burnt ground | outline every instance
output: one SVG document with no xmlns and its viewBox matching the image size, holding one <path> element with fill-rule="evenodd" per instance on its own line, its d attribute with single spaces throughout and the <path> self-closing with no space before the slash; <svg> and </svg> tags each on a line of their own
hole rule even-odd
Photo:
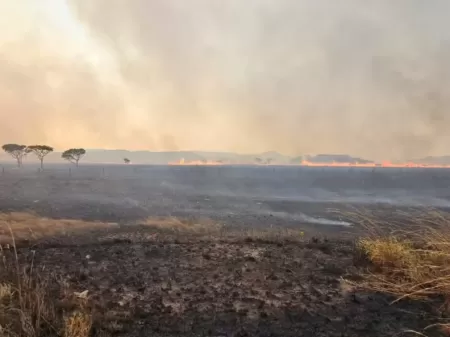
<svg viewBox="0 0 450 337">
<path fill-rule="evenodd" d="M 229 177 L 221 183 L 219 173 L 212 177 L 196 171 L 192 175 L 173 176 L 174 172 L 153 174 L 150 178 L 137 175 L 98 176 L 52 171 L 39 174 L 8 172 L 0 178 L 0 208 L 2 212 L 31 211 L 45 217 L 109 221 L 119 223 L 117 228 L 44 240 L 35 245 L 31 242 L 21 244 L 19 255 L 28 261 L 34 253 L 34 263 L 42 275 L 52 277 L 70 293 L 88 290 L 88 299 L 95 318 L 94 335 L 111 336 L 397 336 L 407 330 L 422 331 L 424 327 L 437 321 L 438 314 L 431 303 L 404 301 L 391 305 L 393 298 L 385 294 L 361 292 L 344 280 L 357 281 L 363 266 L 355 266 L 353 245 L 356 234 L 352 227 L 320 224 L 322 220 L 345 221 L 338 216 L 326 214 L 326 208 L 346 208 L 332 200 L 314 201 L 318 193 L 324 193 L 323 176 L 309 182 L 303 177 L 285 177 L 283 182 L 265 177 Z M 169 216 L 193 218 L 207 218 L 224 225 L 225 230 L 205 234 L 163 230 L 153 227 L 135 225 L 150 216 Z M 285 235 L 258 235 L 248 229 L 293 228 Z M 66 307 L 65 297 L 61 292 L 53 294 L 62 309 Z M 326 193 L 343 193 L 338 186 L 330 186 Z M 389 210 L 396 209 L 395 205 L 378 205 Z M 431 197 L 446 197 L 444 190 Z M 292 198 L 303 190 L 302 198 Z M 300 236 L 300 229 L 305 231 L 304 237 Z"/>
<path fill-rule="evenodd" d="M 384 294 L 362 292 L 346 281 L 357 281 L 362 267 L 355 264 L 352 240 L 343 240 L 306 237 L 300 240 L 291 234 L 284 236 L 259 236 L 245 232 L 198 234 L 166 231 L 150 227 L 133 227 L 87 233 L 79 236 L 44 240 L 32 247 L 35 265 L 41 276 L 46 275 L 65 287 L 65 291 L 53 294 L 59 308 L 69 309 L 64 294 L 88 290 L 88 299 L 94 315 L 94 336 L 397 336 L 409 329 L 420 331 L 428 325 L 437 322 L 437 315 L 431 303 L 404 301 L 390 305 L 394 298 Z M 32 255 L 30 248 L 24 245 L 19 251 L 20 256 L 30 260 Z"/>
<path fill-rule="evenodd" d="M 450 170 L 374 170 L 271 167 L 176 167 L 152 166 L 108 166 L 86 165 L 76 169 L 66 165 L 50 165 L 42 172 L 37 172 L 36 168 L 28 166 L 19 170 L 8 166 L 0 174 L 0 211 L 31 211 L 46 217 L 109 221 L 125 224 L 151 216 L 176 216 L 186 218 L 207 218 L 236 228 L 293 227 L 304 228 L 311 232 L 337 236 L 348 230 L 340 213 L 348 212 L 349 205 L 382 211 L 390 217 L 395 210 L 419 207 L 450 208 Z"/>
</svg>

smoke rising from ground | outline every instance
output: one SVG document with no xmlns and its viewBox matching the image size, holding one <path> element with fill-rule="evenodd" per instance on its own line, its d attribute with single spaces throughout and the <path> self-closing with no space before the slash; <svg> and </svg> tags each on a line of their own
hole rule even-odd
<svg viewBox="0 0 450 337">
<path fill-rule="evenodd" d="M 57 147 L 77 146 L 161 150 L 197 149 L 248 152 L 276 150 L 289 154 L 320 153 L 345 153 L 373 159 L 409 159 L 429 155 L 448 154 L 450 115 L 450 25 L 447 21 L 450 4 L 447 0 L 422 1 L 354 0 L 228 0 L 129 0 L 43 0 L 41 6 L 30 0 L 17 0 L 13 6 L 6 0 L 0 0 L 0 7 L 9 19 L 7 27 L 28 24 L 29 30 L 0 34 L 0 141 L 29 143 L 46 142 Z M 63 14 L 74 22 L 72 26 L 65 26 L 56 19 Z"/>
</svg>

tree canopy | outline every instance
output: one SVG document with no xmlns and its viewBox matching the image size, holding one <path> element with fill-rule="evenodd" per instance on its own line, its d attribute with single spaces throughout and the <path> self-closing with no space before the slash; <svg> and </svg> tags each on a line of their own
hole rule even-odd
<svg viewBox="0 0 450 337">
<path fill-rule="evenodd" d="M 22 161 L 23 157 L 27 155 L 30 151 L 26 145 L 12 144 L 6 144 L 2 146 L 2 149 L 7 153 L 11 155 L 16 160 L 19 167 L 22 165 Z"/>
<path fill-rule="evenodd" d="M 77 167 L 78 165 L 78 163 L 81 158 L 86 154 L 86 150 L 82 148 L 74 148 L 66 150 L 62 154 L 62 158 L 72 163 L 76 164 Z"/>
<path fill-rule="evenodd" d="M 45 156 L 52 152 L 53 152 L 54 149 L 52 147 L 45 145 L 31 145 L 33 146 L 28 146 L 28 150 L 31 152 L 32 152 L 37 156 L 41 163 L 41 170 L 43 167 L 43 160 Z"/>
</svg>

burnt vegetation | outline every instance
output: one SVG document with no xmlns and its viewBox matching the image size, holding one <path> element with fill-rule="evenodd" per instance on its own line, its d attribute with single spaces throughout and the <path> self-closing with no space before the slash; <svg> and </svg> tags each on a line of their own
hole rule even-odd
<svg viewBox="0 0 450 337">
<path fill-rule="evenodd" d="M 76 337 L 99 336 L 218 336 L 226 332 L 231 336 L 383 336 L 420 333 L 427 336 L 445 336 L 447 331 L 445 306 L 448 290 L 446 239 L 439 230 L 433 231 L 416 247 L 420 242 L 373 231 L 363 238 L 352 240 L 332 240 L 294 229 L 232 230 L 210 221 L 183 220 L 176 218 L 147 218 L 121 229 L 116 224 L 73 220 L 54 220 L 27 214 L 13 213 L 0 215 L 0 229 L 2 265 L 0 269 L 0 324 L 5 336 L 67 336 Z"/>
<path fill-rule="evenodd" d="M 72 204 L 60 194 L 49 202 L 30 202 L 37 214 L 0 212 L 0 337 L 45 336 L 85 337 L 92 336 L 284 336 L 367 336 L 371 337 L 401 335 L 450 336 L 450 252 L 449 217 L 445 213 L 429 210 L 425 213 L 391 214 L 388 221 L 380 221 L 375 214 L 353 211 L 339 214 L 339 218 L 353 224 L 349 236 L 326 237 L 301 224 L 264 227 L 261 219 L 257 219 L 258 229 L 240 227 L 241 217 L 237 226 L 226 226 L 219 220 L 173 217 L 148 218 L 126 205 L 126 216 L 117 205 L 96 206 L 94 180 L 61 179 L 62 185 L 54 185 L 57 179 L 38 174 L 48 189 L 40 190 L 43 195 L 53 195 L 62 190 L 71 191 L 82 183 L 88 185 L 91 199 L 75 212 Z M 17 181 L 8 186 L 7 179 L 1 179 L 3 190 L 16 189 L 16 193 L 3 199 L 14 199 L 32 186 L 23 184 L 19 176 Z M 122 192 L 119 198 L 134 196 L 131 192 L 144 183 L 118 185 L 117 181 L 107 185 L 114 185 L 113 193 Z M 86 152 L 83 148 L 64 151 L 62 158 L 76 165 Z M 25 146 L 12 146 L 3 146 L 20 159 L 34 151 Z M 144 188 L 146 197 L 161 184 L 157 183 Z M 42 157 L 51 152 L 42 146 Z M 89 221 L 84 218 L 90 213 L 96 215 Z M 164 194 L 162 189 L 153 195 L 159 197 Z"/>
</svg>

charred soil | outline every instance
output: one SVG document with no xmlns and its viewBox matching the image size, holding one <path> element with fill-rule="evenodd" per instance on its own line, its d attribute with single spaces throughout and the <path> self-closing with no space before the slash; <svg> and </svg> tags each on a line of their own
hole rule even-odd
<svg viewBox="0 0 450 337">
<path fill-rule="evenodd" d="M 92 336 L 393 336 L 410 329 L 420 331 L 437 320 L 431 304 L 426 302 L 402 301 L 391 305 L 392 297 L 378 293 L 357 292 L 346 280 L 356 280 L 362 267 L 355 265 L 353 240 L 303 237 L 294 237 L 294 233 L 282 236 L 260 235 L 245 233 L 190 233 L 186 231 L 168 231 L 149 226 L 127 226 L 114 229 L 103 229 L 73 236 L 49 238 L 35 242 L 18 242 L 18 254 L 21 265 L 29 264 L 31 260 L 39 276 L 54 281 L 53 297 L 58 311 L 71 311 L 70 294 L 84 292 L 93 318 Z M 13 256 L 13 250 L 3 250 L 7 262 Z"/>
</svg>

